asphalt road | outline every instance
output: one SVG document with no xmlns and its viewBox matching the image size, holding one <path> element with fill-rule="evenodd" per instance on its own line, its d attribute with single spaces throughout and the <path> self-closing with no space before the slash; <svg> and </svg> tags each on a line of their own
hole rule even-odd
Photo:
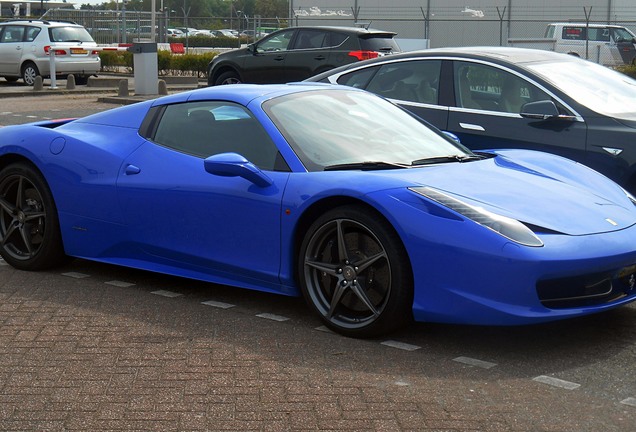
<svg viewBox="0 0 636 432">
<path fill-rule="evenodd" d="M 507 431 L 636 431 L 636 304 L 594 317 L 533 326 L 508 328 L 415 324 L 385 339 L 353 340 L 325 331 L 300 299 L 281 297 L 77 260 L 63 268 L 45 272 L 21 272 L 0 261 L 0 430 L 348 430 Z M 44 119 L 81 116 L 114 106 L 96 102 L 97 95 L 50 95 L 0 99 L 0 126 Z"/>
</svg>

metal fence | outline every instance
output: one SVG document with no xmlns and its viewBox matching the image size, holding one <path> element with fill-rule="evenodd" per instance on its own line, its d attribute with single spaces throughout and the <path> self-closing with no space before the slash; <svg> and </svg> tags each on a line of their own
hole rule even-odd
<svg viewBox="0 0 636 432">
<path fill-rule="evenodd" d="M 392 9 L 387 7 L 359 9 L 356 14 L 344 11 L 334 11 L 321 15 L 302 14 L 295 10 L 291 20 L 256 16 L 226 17 L 199 17 L 179 16 L 173 12 L 157 13 L 155 18 L 157 42 L 167 42 L 165 29 L 186 27 L 200 29 L 214 29 L 227 28 L 241 31 L 248 30 L 257 35 L 292 25 L 302 26 L 311 25 L 366 26 L 396 32 L 399 39 L 428 40 L 431 47 L 471 46 L 480 45 L 486 46 L 507 45 L 509 38 L 543 38 L 547 24 L 558 21 L 572 21 L 608 24 L 608 17 L 591 13 L 591 8 L 578 6 L 551 15 L 549 9 L 542 9 L 543 19 L 526 17 L 539 15 L 537 11 L 525 14 L 515 13 L 519 18 L 511 18 L 505 7 L 485 9 L 484 16 L 453 12 L 442 7 L 428 10 L 424 8 Z M 76 22 L 87 28 L 99 44 L 106 44 L 150 40 L 152 19 L 150 12 L 127 10 L 110 11 L 104 10 L 53 9 L 46 12 L 43 18 L 54 20 L 66 20 Z M 621 20 L 614 16 L 610 23 L 625 26 L 636 32 L 636 19 Z M 571 18 L 562 19 L 563 15 Z"/>
<path fill-rule="evenodd" d="M 69 21 L 77 23 L 85 27 L 91 34 L 97 43 L 102 44 L 127 43 L 138 41 L 149 41 L 151 37 L 152 16 L 150 12 L 127 10 L 86 10 L 64 9 L 50 9 L 43 15 L 42 19 Z M 287 26 L 289 21 L 276 18 L 246 17 L 190 17 L 178 16 L 174 13 L 167 12 L 155 14 L 155 37 L 157 42 L 167 42 L 168 38 L 166 30 L 170 28 L 192 28 L 200 30 L 231 29 L 241 32 L 249 29 L 252 34 L 260 34 L 272 31 Z M 250 38 L 245 37 L 244 41 Z"/>
</svg>

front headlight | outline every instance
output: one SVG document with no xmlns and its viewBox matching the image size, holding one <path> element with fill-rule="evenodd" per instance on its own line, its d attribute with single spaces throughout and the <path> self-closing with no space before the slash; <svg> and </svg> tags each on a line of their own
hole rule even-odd
<svg viewBox="0 0 636 432">
<path fill-rule="evenodd" d="M 522 245 L 533 247 L 542 247 L 543 243 L 527 226 L 517 220 L 493 213 L 482 208 L 470 205 L 430 187 L 413 187 L 408 189 L 416 193 L 434 201 L 456 212 L 497 233 L 506 238 Z"/>
</svg>

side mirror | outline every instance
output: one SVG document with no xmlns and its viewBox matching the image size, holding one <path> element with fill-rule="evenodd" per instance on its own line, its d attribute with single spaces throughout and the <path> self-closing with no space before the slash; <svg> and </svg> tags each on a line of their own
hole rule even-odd
<svg viewBox="0 0 636 432">
<path fill-rule="evenodd" d="M 543 101 L 530 102 L 523 105 L 521 111 L 520 115 L 525 118 L 543 120 L 554 118 L 559 116 L 559 112 L 554 102 L 550 100 L 541 100 Z"/>
<path fill-rule="evenodd" d="M 459 137 L 453 133 L 448 131 L 442 131 L 444 135 L 451 139 L 455 142 L 461 144 L 461 141 Z"/>
<path fill-rule="evenodd" d="M 247 45 L 247 51 L 251 53 L 255 53 L 257 52 L 256 45 L 253 43 Z"/>
<path fill-rule="evenodd" d="M 260 187 L 267 187 L 272 185 L 273 181 L 257 167 L 242 156 L 235 153 L 223 153 L 208 157 L 204 161 L 204 167 L 207 172 L 214 175 L 226 177 L 241 177 L 251 182 Z"/>
</svg>

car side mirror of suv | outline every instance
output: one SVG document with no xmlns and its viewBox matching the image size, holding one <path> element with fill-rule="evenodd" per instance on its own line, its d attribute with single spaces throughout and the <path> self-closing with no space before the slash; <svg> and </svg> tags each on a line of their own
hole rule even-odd
<svg viewBox="0 0 636 432">
<path fill-rule="evenodd" d="M 246 46 L 248 52 L 252 53 L 256 53 L 257 49 L 256 50 L 256 45 L 253 43 L 249 44 L 248 43 L 247 48 Z"/>
</svg>

